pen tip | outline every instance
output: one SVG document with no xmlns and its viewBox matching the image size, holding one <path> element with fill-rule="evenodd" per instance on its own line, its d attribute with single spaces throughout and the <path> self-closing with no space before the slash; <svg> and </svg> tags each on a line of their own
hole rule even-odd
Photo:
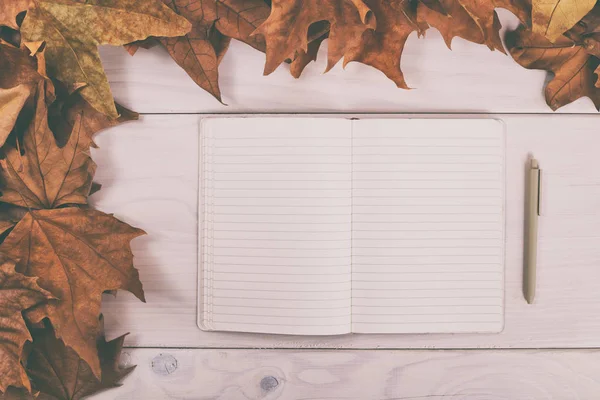
<svg viewBox="0 0 600 400">
<path fill-rule="evenodd" d="M 539 168 L 539 164 L 537 160 L 532 158 L 531 161 L 531 168 Z"/>
</svg>

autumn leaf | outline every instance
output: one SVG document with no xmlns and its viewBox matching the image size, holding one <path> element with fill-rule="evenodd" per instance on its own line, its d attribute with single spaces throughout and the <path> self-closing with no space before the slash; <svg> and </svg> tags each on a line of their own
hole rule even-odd
<svg viewBox="0 0 600 400">
<path fill-rule="evenodd" d="M 122 368 L 118 366 L 119 357 L 121 353 L 125 335 L 106 343 L 103 333 L 97 341 L 97 349 L 100 356 L 100 362 L 102 373 L 100 380 L 92 372 L 88 364 L 53 334 L 52 329 L 34 329 L 32 335 L 34 340 L 31 352 L 28 358 L 27 369 L 33 384 L 34 389 L 40 391 L 38 400 L 79 400 L 103 390 L 120 386 L 119 382 L 136 367 Z"/>
<path fill-rule="evenodd" d="M 600 110 L 600 90 L 595 85 L 597 78 L 595 71 L 600 63 L 598 58 L 589 55 L 584 48 L 579 45 L 572 39 L 562 36 L 552 42 L 544 36 L 521 27 L 510 35 L 507 39 L 511 55 L 522 66 L 529 69 L 539 69 L 551 72 L 555 75 L 545 87 L 545 96 L 547 104 L 554 110 L 559 108 L 582 97 L 589 97 Z"/>
<path fill-rule="evenodd" d="M 9 386 L 30 389 L 29 380 L 21 364 L 25 342 L 32 340 L 22 315 L 23 311 L 54 298 L 49 293 L 38 286 L 37 278 L 28 277 L 15 271 L 15 263 L 1 255 L 0 260 L 0 315 L 0 392 L 6 392 Z"/>
<path fill-rule="evenodd" d="M 167 50 L 175 62 L 182 68 L 183 68 L 196 84 L 214 96 L 217 100 L 222 101 L 222 98 L 218 82 L 218 67 L 220 60 L 218 53 L 218 49 L 224 54 L 229 45 L 229 38 L 225 37 L 214 29 L 205 27 L 195 24 L 192 29 L 192 31 L 185 36 L 172 38 L 160 38 L 159 41 Z"/>
<path fill-rule="evenodd" d="M 170 10 L 158 0 L 146 0 L 142 2 L 135 0 L 88 0 L 85 4 L 42 1 L 37 2 L 35 7 L 28 11 L 20 30 L 26 42 L 45 41 L 47 48 L 46 54 L 49 72 L 52 76 L 61 81 L 71 90 L 80 88 L 81 96 L 97 110 L 114 119 L 118 117 L 107 78 L 102 67 L 97 47 L 102 44 L 122 45 L 151 36 L 178 36 L 186 34 L 191 28 L 190 23 Z"/>
<path fill-rule="evenodd" d="M 30 96 L 30 89 L 22 84 L 13 88 L 7 89 L 0 89 L 0 115 L 3 115 L 0 119 L 0 147 L 3 146 L 13 128 L 22 109 L 25 103 Z"/>
<path fill-rule="evenodd" d="M 265 44 L 263 38 L 259 36 L 251 36 L 257 27 L 268 17 L 270 10 L 269 6 L 262 0 L 162 0 L 175 12 L 192 22 L 192 30 L 184 36 L 158 39 L 178 65 L 183 68 L 196 84 L 213 95 L 217 100 L 222 101 L 218 80 L 218 66 L 229 45 L 231 38 L 242 41 L 261 51 L 265 52 Z M 148 47 L 153 43 L 146 41 L 139 44 L 128 45 L 128 50 L 132 55 L 140 45 Z"/>
<path fill-rule="evenodd" d="M 443 7 L 444 13 L 426 7 L 423 3 L 419 4 L 418 15 L 418 20 L 439 30 L 450 49 L 453 37 L 459 37 L 472 42 L 486 45 L 492 50 L 497 50 L 506 53 L 499 34 L 501 25 L 495 8 L 505 8 L 512 12 L 524 23 L 528 23 L 530 17 L 528 11 L 529 7 L 524 0 L 439 0 Z"/>
<path fill-rule="evenodd" d="M 0 26 L 0 43 L 10 44 L 14 47 L 20 47 L 21 40 L 21 36 L 19 31 L 5 26 Z"/>
<path fill-rule="evenodd" d="M 16 18 L 19 13 L 26 11 L 29 7 L 33 5 L 33 0 L 5 0 L 2 4 L 2 8 L 0 8 L 0 26 L 6 26 L 16 30 L 19 29 Z"/>
<path fill-rule="evenodd" d="M 306 51 L 302 50 L 303 49 L 298 50 L 290 66 L 290 72 L 295 78 L 299 78 L 305 67 L 312 61 L 316 61 L 319 49 L 323 41 L 329 37 L 329 28 L 327 25 L 327 31 L 316 39 L 309 42 Z M 311 28 L 319 25 L 313 24 Z"/>
<path fill-rule="evenodd" d="M 401 69 L 400 60 L 406 42 L 412 31 L 421 34 L 428 28 L 417 20 L 417 5 L 401 0 L 386 1 L 382 0 L 366 0 L 366 4 L 373 12 L 377 21 L 377 27 L 375 31 L 369 30 L 364 33 L 361 40 L 349 48 L 344 59 L 344 65 L 350 62 L 355 61 L 371 66 L 381 71 L 399 87 L 408 89 Z"/>
<path fill-rule="evenodd" d="M 499 32 L 501 25 L 495 9 L 500 8 L 507 9 L 517 16 L 523 24 L 529 24 L 530 16 L 528 0 L 457 0 L 480 28 L 484 38 L 484 42 L 491 50 L 496 49 L 505 52 L 499 36 Z"/>
<path fill-rule="evenodd" d="M 265 74 L 270 74 L 283 62 L 287 59 L 294 59 L 298 50 L 308 54 L 308 33 L 311 25 L 325 21 L 329 22 L 328 61 L 327 70 L 331 69 L 346 53 L 351 47 L 356 47 L 365 31 L 375 28 L 376 22 L 372 11 L 366 3 L 360 0 L 273 0 L 271 12 L 267 20 L 256 30 L 255 34 L 263 35 L 267 42 Z"/>
<path fill-rule="evenodd" d="M 563 33 L 570 29 L 586 15 L 592 10 L 598 0 L 532 0 L 532 10 L 533 32 L 539 35 L 545 36 L 552 42 L 560 40 Z"/>
<path fill-rule="evenodd" d="M 115 105 L 119 116 L 116 120 L 110 118 L 94 109 L 83 99 L 78 91 L 69 94 L 66 88 L 58 82 L 56 88 L 57 96 L 57 100 L 49 106 L 48 115 L 48 124 L 56 139 L 58 146 L 61 147 L 67 143 L 73 131 L 78 132 L 79 136 L 85 140 L 90 140 L 93 147 L 96 147 L 93 142 L 93 138 L 96 133 L 108 128 L 128 121 L 137 120 L 139 117 L 138 113 L 130 110 L 115 102 Z M 81 118 L 81 125 L 76 124 Z"/>
<path fill-rule="evenodd" d="M 37 396 L 33 394 L 26 389 L 22 388 L 17 388 L 10 386 L 6 392 L 0 395 L 0 400 L 36 400 Z"/>
<path fill-rule="evenodd" d="M 53 102 L 55 98 L 54 87 L 46 75 L 45 56 L 43 51 L 36 52 L 33 57 L 28 49 L 21 49 L 5 43 L 0 43 L 0 78 L 0 89 L 12 89 L 21 86 L 29 92 L 29 96 L 25 101 L 22 107 L 34 106 L 34 97 L 36 96 L 38 88 L 43 88 L 46 104 Z"/>
<path fill-rule="evenodd" d="M 489 38 L 488 44 L 480 27 L 458 0 L 439 0 L 445 7 L 446 13 L 444 14 L 437 12 L 423 4 L 419 4 L 418 13 L 418 20 L 438 30 L 441 34 L 448 48 L 451 48 L 452 41 L 456 36 L 478 44 L 486 44 L 493 49 L 502 48 L 499 32 Z"/>
<path fill-rule="evenodd" d="M 0 246 L 0 250 L 18 262 L 16 270 L 28 276 L 38 276 L 40 286 L 58 298 L 59 302 L 36 306 L 26 313 L 27 319 L 33 323 L 39 323 L 47 317 L 54 328 L 57 336 L 76 352 L 90 367 L 95 376 L 100 377 L 101 369 L 96 347 L 96 339 L 100 333 L 99 320 L 102 292 L 125 288 L 144 302 L 144 295 L 137 271 L 134 266 L 129 241 L 145 233 L 120 221 L 110 215 L 94 210 L 71 207 L 50 210 L 34 210 L 26 213 Z"/>
<path fill-rule="evenodd" d="M 0 165 L 0 178 L 2 182 L 0 201 L 27 208 L 54 208 L 71 204 L 87 204 L 87 198 L 89 194 L 96 165 L 91 159 L 89 152 L 91 138 L 82 135 L 81 116 L 65 146 L 61 148 L 57 146 L 53 133 L 48 127 L 47 110 L 43 96 L 38 95 L 36 113 L 20 144 L 18 138 L 3 149 L 4 159 Z"/>
</svg>

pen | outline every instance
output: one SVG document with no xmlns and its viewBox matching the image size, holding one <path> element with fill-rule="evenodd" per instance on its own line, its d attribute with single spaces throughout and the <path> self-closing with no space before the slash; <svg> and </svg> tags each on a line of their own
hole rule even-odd
<svg viewBox="0 0 600 400">
<path fill-rule="evenodd" d="M 528 193 L 526 195 L 526 220 L 524 242 L 524 275 L 523 288 L 525 298 L 530 305 L 534 301 L 536 286 L 536 272 L 537 252 L 538 230 L 538 222 L 540 198 L 540 188 L 541 172 L 539 166 L 538 161 L 532 158 L 530 161 Z"/>
</svg>

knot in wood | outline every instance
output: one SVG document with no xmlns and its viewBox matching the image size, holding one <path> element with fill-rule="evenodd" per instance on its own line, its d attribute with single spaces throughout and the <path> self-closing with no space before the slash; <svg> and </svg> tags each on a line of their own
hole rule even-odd
<svg viewBox="0 0 600 400">
<path fill-rule="evenodd" d="M 173 373 L 177 370 L 178 364 L 177 359 L 173 356 L 169 354 L 164 354 L 162 353 L 153 358 L 151 364 L 152 370 L 157 374 L 163 376 L 169 375 Z"/>
<path fill-rule="evenodd" d="M 279 384 L 278 380 L 275 377 L 271 376 L 267 376 L 262 379 L 260 383 L 260 387 L 265 391 L 271 391 L 276 388 Z"/>
</svg>

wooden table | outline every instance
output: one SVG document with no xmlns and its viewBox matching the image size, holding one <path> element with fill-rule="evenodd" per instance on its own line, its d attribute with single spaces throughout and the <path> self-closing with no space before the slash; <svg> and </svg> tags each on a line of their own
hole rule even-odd
<svg viewBox="0 0 600 400">
<path fill-rule="evenodd" d="M 437 31 L 430 30 L 426 39 L 410 38 L 402 62 L 407 81 L 418 90 L 402 91 L 375 69 L 352 63 L 344 71 L 340 65 L 324 76 L 324 52 L 316 64 L 311 64 L 298 82 L 283 67 L 268 77 L 262 77 L 264 55 L 234 41 L 220 68 L 225 107 L 198 88 L 162 49 L 141 50 L 132 58 L 121 48 L 102 48 L 102 57 L 117 101 L 143 114 L 139 120 L 109 130 L 96 137 L 100 148 L 93 153 L 99 168 L 95 179 L 104 186 L 93 198 L 94 206 L 148 232 L 147 236 L 134 240 L 133 249 L 148 301 L 145 305 L 126 292 L 105 298 L 104 309 L 109 338 L 129 332 L 122 364 L 139 366 L 122 388 L 101 394 L 98 399 L 342 399 L 346 400 L 439 399 L 598 399 L 600 390 L 600 213 L 600 120 L 590 99 L 582 99 L 553 114 L 543 100 L 544 71 L 527 71 L 501 53 L 457 39 L 449 52 Z M 396 113 L 451 117 L 459 113 L 498 118 L 505 122 L 507 135 L 506 324 L 502 334 L 430 335 L 350 335 L 331 337 L 312 337 L 203 332 L 196 326 L 197 263 L 197 206 L 198 124 L 204 113 L 274 113 Z M 544 172 L 536 305 L 528 306 L 521 295 L 525 160 L 530 151 L 540 160 Z M 500 12 L 503 23 L 514 29 L 517 20 L 506 12 Z"/>
</svg>

